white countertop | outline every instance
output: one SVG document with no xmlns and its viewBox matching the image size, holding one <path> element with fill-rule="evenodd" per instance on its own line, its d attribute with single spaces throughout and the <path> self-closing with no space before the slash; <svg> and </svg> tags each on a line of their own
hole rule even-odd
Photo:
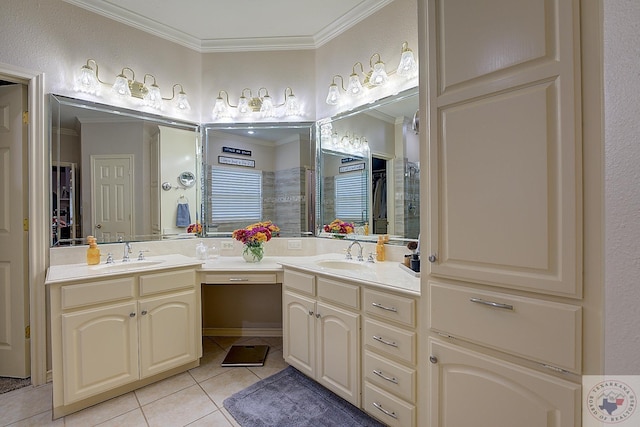
<svg viewBox="0 0 640 427">
<path fill-rule="evenodd" d="M 151 272 L 156 270 L 172 268 L 203 265 L 201 261 L 194 258 L 178 254 L 171 254 L 152 257 L 147 257 L 144 261 L 140 262 L 133 258 L 127 263 L 118 260 L 112 265 L 102 263 L 97 265 L 75 264 L 58 265 L 49 267 L 46 279 L 45 284 L 52 284 L 72 280 L 78 280 L 101 277 L 108 277 L 118 275 L 136 273 L 147 271 Z"/>
<path fill-rule="evenodd" d="M 390 288 L 418 296 L 420 295 L 420 279 L 400 267 L 398 262 L 377 262 L 373 263 L 350 261 L 348 262 L 366 267 L 352 270 L 327 268 L 320 265 L 316 262 L 324 260 L 336 260 L 345 261 L 345 255 L 331 253 L 312 256 L 268 256 L 258 263 L 247 263 L 240 257 L 221 257 L 208 261 L 202 265 L 200 271 L 243 271 L 248 272 L 253 271 L 257 272 L 264 271 L 282 271 L 282 266 L 306 270 L 315 273 L 339 279 L 346 279 L 366 285 L 389 289 Z"/>
<path fill-rule="evenodd" d="M 398 262 L 377 262 L 373 263 L 353 261 L 347 261 L 359 266 L 354 266 L 354 270 L 328 268 L 317 263 L 323 260 L 335 260 L 346 261 L 344 254 L 329 253 L 311 256 L 267 256 L 257 263 L 247 263 L 241 256 L 224 256 L 208 260 L 204 262 L 193 257 L 176 254 L 148 257 L 143 263 L 133 259 L 125 264 L 118 260 L 111 266 L 103 264 L 91 266 L 84 264 L 72 264 L 52 266 L 48 269 L 45 284 L 52 284 L 72 280 L 78 280 L 135 273 L 180 267 L 195 266 L 199 272 L 235 272 L 239 271 L 250 272 L 282 272 L 284 267 L 298 268 L 338 279 L 347 279 L 364 285 L 396 290 L 418 296 L 420 295 L 420 279 L 401 268 Z"/>
</svg>

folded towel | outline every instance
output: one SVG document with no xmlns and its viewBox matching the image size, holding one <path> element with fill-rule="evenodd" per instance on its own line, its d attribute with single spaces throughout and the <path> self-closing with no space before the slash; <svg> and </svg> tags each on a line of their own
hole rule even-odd
<svg viewBox="0 0 640 427">
<path fill-rule="evenodd" d="M 178 203 L 177 206 L 177 214 L 176 227 L 188 227 L 191 223 L 189 206 L 188 203 Z"/>
</svg>

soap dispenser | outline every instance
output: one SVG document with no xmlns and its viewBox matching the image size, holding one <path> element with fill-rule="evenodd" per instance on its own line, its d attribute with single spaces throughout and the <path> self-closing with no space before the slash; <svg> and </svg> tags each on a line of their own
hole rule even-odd
<svg viewBox="0 0 640 427">
<path fill-rule="evenodd" d="M 376 260 L 379 261 L 385 261 L 385 254 L 384 237 L 379 235 L 378 240 L 376 246 Z"/>
<path fill-rule="evenodd" d="M 207 258 L 207 249 L 205 245 L 201 242 L 196 247 L 196 258 L 199 260 L 206 260 Z"/>
<path fill-rule="evenodd" d="M 89 245 L 86 256 L 87 264 L 90 265 L 96 265 L 100 263 L 100 251 L 97 245 L 97 239 L 93 236 L 88 236 L 87 241 Z"/>
</svg>

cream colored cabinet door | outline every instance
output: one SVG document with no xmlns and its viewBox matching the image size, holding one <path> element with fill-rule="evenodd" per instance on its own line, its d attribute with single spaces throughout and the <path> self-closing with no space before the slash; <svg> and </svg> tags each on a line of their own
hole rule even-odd
<svg viewBox="0 0 640 427">
<path fill-rule="evenodd" d="M 64 374 L 64 403 L 69 404 L 134 381 L 139 379 L 138 354 L 138 329 L 137 308 L 134 302 L 120 304 L 62 315 L 62 359 Z"/>
<path fill-rule="evenodd" d="M 283 353 L 285 361 L 299 370 L 311 378 L 315 378 L 315 359 L 316 355 L 315 350 L 315 301 L 316 300 L 286 291 L 283 296 Z"/>
<path fill-rule="evenodd" d="M 316 380 L 323 385 L 356 406 L 360 406 L 360 341 L 359 337 L 360 325 L 360 314 L 353 313 L 318 301 L 316 307 Z"/>
<path fill-rule="evenodd" d="M 552 0 L 548 1 L 510 0 L 461 1 L 420 0 L 421 113 L 425 131 L 421 137 L 429 146 L 421 158 L 428 168 L 429 219 L 423 260 L 430 259 L 429 273 L 438 276 L 570 297 L 581 297 L 581 154 L 579 0 Z"/>
<path fill-rule="evenodd" d="M 429 373 L 430 383 L 428 412 L 431 426 L 446 427 L 488 426 L 495 427 L 576 427 L 580 425 L 580 406 L 581 390 L 580 385 L 523 367 L 493 358 L 489 356 L 433 339 L 429 339 L 430 363 Z"/>
<path fill-rule="evenodd" d="M 197 359 L 197 349 L 194 331 L 196 331 L 196 301 L 195 290 L 185 292 L 141 299 L 138 303 L 140 318 L 140 360 L 141 378 L 151 376 Z"/>
</svg>

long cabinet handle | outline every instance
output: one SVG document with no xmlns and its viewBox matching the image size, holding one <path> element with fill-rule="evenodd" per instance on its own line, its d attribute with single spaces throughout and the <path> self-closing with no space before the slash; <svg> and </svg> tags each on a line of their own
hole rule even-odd
<svg viewBox="0 0 640 427">
<path fill-rule="evenodd" d="M 242 282 L 249 281 L 249 279 L 247 278 L 229 278 L 229 281 L 232 282 Z"/>
<path fill-rule="evenodd" d="M 384 413 L 389 416 L 393 418 L 397 419 L 397 414 L 396 416 L 395 412 L 389 411 L 383 408 L 383 407 L 380 403 L 374 402 L 373 403 L 373 404 L 376 408 Z"/>
<path fill-rule="evenodd" d="M 372 306 L 388 311 L 395 312 L 397 313 L 397 309 L 394 307 L 388 307 L 376 302 L 374 302 L 373 301 Z"/>
<path fill-rule="evenodd" d="M 495 308 L 503 309 L 512 311 L 514 308 L 512 305 L 494 302 L 492 301 L 488 301 L 478 298 L 470 298 L 470 302 L 489 306 Z"/>
<path fill-rule="evenodd" d="M 398 346 L 396 342 L 388 341 L 384 340 L 383 337 L 374 335 L 371 337 L 375 340 L 387 345 L 395 347 L 399 347 Z"/>
<path fill-rule="evenodd" d="M 381 371 L 374 369 L 373 372 L 376 375 L 386 380 L 395 384 L 398 384 L 398 380 L 394 377 L 389 377 L 387 376 Z"/>
</svg>

